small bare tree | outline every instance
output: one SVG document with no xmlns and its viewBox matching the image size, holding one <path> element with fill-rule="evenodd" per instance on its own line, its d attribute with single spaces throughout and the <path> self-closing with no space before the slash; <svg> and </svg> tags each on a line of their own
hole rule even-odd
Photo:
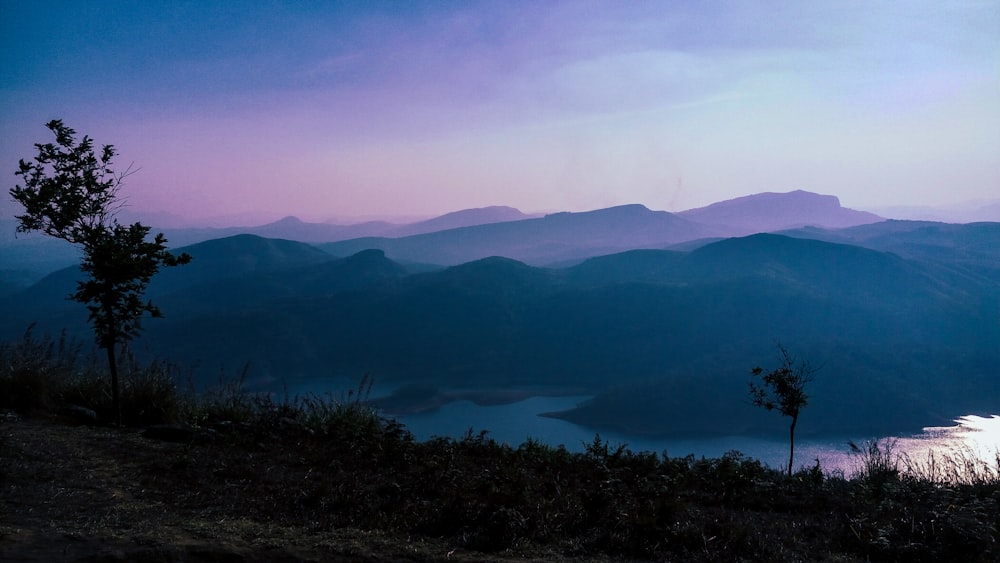
<svg viewBox="0 0 1000 563">
<path fill-rule="evenodd" d="M 790 452 L 788 466 L 788 475 L 792 476 L 794 453 L 794 434 L 800 410 L 808 404 L 808 396 L 805 392 L 805 385 L 813 380 L 813 375 L 817 370 L 805 361 L 798 362 L 794 356 L 783 345 L 778 344 L 780 366 L 766 373 L 761 367 L 754 367 L 751 375 L 761 381 L 750 380 L 749 385 L 752 404 L 770 411 L 777 410 L 784 416 L 791 417 L 790 432 Z"/>
<path fill-rule="evenodd" d="M 112 383 L 112 400 L 116 424 L 121 424 L 116 345 L 126 343 L 139 334 L 141 317 L 147 313 L 154 317 L 161 316 L 160 310 L 149 301 L 142 300 L 146 286 L 161 266 L 174 266 L 189 262 L 191 258 L 188 254 L 173 255 L 167 249 L 166 240 L 161 233 L 146 241 L 150 228 L 139 223 L 122 226 L 115 217 L 122 204 L 118 191 L 129 170 L 117 175 L 112 169 L 113 146 L 105 145 L 98 156 L 90 138 L 85 136 L 77 144 L 74 130 L 55 119 L 45 125 L 56 137 L 56 143 L 35 144 L 38 154 L 31 162 L 21 160 L 16 174 L 25 182 L 10 189 L 10 196 L 24 207 L 25 213 L 17 216 L 19 232 L 41 231 L 47 235 L 79 245 L 83 251 L 82 270 L 89 276 L 78 284 L 77 291 L 69 297 L 87 305 L 98 345 L 106 351 Z"/>
</svg>

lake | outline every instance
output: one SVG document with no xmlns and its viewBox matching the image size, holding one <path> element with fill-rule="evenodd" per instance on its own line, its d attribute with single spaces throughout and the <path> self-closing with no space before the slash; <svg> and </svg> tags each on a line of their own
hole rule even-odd
<svg viewBox="0 0 1000 563">
<path fill-rule="evenodd" d="M 582 452 L 594 439 L 596 431 L 560 419 L 538 416 L 542 413 L 567 410 L 586 400 L 587 396 L 537 396 L 507 404 L 483 406 L 464 400 L 454 401 L 431 411 L 413 414 L 392 415 L 420 440 L 441 437 L 461 438 L 470 431 L 475 435 L 486 429 L 488 437 L 515 447 L 530 438 L 552 446 L 564 445 L 569 451 Z M 959 418 L 954 426 L 925 428 L 921 434 L 879 437 L 880 444 L 891 440 L 895 452 L 906 456 L 918 466 L 926 468 L 932 454 L 939 464 L 945 455 L 964 460 L 974 459 L 981 461 L 991 471 L 996 472 L 998 468 L 997 454 L 1000 450 L 1000 416 L 984 417 L 970 415 Z M 730 451 L 737 450 L 774 468 L 787 467 L 788 441 L 777 437 L 727 436 L 691 439 L 642 437 L 601 430 L 600 437 L 612 446 L 625 445 L 634 452 L 647 451 L 679 458 L 691 454 L 697 457 L 717 458 Z M 850 441 L 863 448 L 870 437 L 845 436 L 841 438 L 801 439 L 796 440 L 795 467 L 812 466 L 818 458 L 825 472 L 840 471 L 849 476 L 856 471 L 859 456 L 851 454 Z M 290 393 L 324 393 L 331 388 L 331 383 L 294 386 Z M 372 398 L 387 395 L 392 389 L 377 387 L 372 390 Z"/>
</svg>

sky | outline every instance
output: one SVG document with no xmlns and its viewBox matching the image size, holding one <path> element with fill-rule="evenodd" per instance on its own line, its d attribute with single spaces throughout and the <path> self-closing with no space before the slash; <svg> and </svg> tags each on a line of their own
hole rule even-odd
<svg viewBox="0 0 1000 563">
<path fill-rule="evenodd" d="M 689 1 L 637 2 L 555 1 L 242 2 L 38 1 L 0 0 L 0 171 L 5 192 L 16 184 L 17 161 L 35 156 L 34 143 L 53 140 L 43 125 L 54 117 L 99 143 L 116 145 L 119 167 L 134 165 L 122 191 L 133 213 L 198 221 L 300 217 L 310 220 L 429 216 L 472 207 L 507 205 L 526 211 L 580 211 L 632 203 L 674 212 L 754 193 L 800 189 L 839 196 L 844 206 L 935 205 L 1000 198 L 1000 1 Z M 5 213 L 17 207 L 7 196 L 0 204 Z"/>
</svg>

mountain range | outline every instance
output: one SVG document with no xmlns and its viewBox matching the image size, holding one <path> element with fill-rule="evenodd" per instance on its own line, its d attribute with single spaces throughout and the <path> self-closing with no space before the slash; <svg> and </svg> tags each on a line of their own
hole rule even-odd
<svg viewBox="0 0 1000 563">
<path fill-rule="evenodd" d="M 368 248 L 384 249 L 390 257 L 401 261 L 451 265 L 492 255 L 508 256 L 536 264 L 579 260 L 591 256 L 640 246 L 654 247 L 701 239 L 707 236 L 731 236 L 747 233 L 746 225 L 755 221 L 767 227 L 754 232 L 810 225 L 826 227 L 877 221 L 877 217 L 841 207 L 835 197 L 798 191 L 785 194 L 764 193 L 678 214 L 649 210 L 639 204 L 581 213 L 557 213 L 544 216 L 526 214 L 512 207 L 496 206 L 458 211 L 415 223 L 399 224 L 377 221 L 353 224 L 306 223 L 292 216 L 261 226 L 244 227 L 165 229 L 164 233 L 172 248 L 242 234 L 312 243 L 331 243 L 324 248 L 335 255 L 346 256 Z M 34 233 L 15 235 L 16 222 L 12 219 L 0 219 L 0 253 L 5 259 L 0 268 L 0 295 L 28 285 L 50 272 L 79 261 L 79 251 L 67 243 Z M 797 215 L 781 219 L 773 217 L 770 208 L 776 200 L 784 201 L 783 207 L 796 210 Z M 725 225 L 726 214 L 742 215 L 740 226 L 730 227 Z M 706 223 L 684 218 L 683 213 L 692 213 L 706 219 Z"/>
<path fill-rule="evenodd" d="M 783 421 L 746 404 L 749 368 L 774 364 L 777 341 L 821 368 L 810 390 L 810 403 L 800 422 L 802 433 L 875 433 L 945 423 L 958 415 L 989 412 L 1000 398 L 1000 223 L 951 224 L 883 220 L 841 208 L 834 198 L 797 192 L 738 200 L 681 214 L 652 211 L 637 205 L 580 213 L 560 213 L 403 236 L 315 244 L 239 233 L 182 247 L 195 258 L 189 266 L 164 270 L 151 282 L 149 295 L 167 317 L 145 323 L 146 333 L 133 347 L 140 356 L 171 359 L 190 367 L 198 384 L 213 384 L 220 370 L 236 373 L 247 363 L 248 385 L 279 392 L 284 385 L 371 373 L 386 384 L 430 393 L 453 388 L 520 389 L 593 395 L 591 400 L 557 416 L 589 427 L 655 435 L 704 433 L 781 432 Z M 67 330 L 72 337 L 91 340 L 84 307 L 66 300 L 81 272 L 70 266 L 1 298 L 0 338 L 17 339 L 31 322 L 40 333 Z M 742 222 L 725 223 L 735 208 L 762 215 L 774 232 L 762 233 Z"/>
<path fill-rule="evenodd" d="M 882 221 L 875 215 L 842 208 L 836 197 L 796 191 L 783 194 L 764 193 L 719 203 L 711 206 L 675 214 L 662 211 L 653 211 L 641 205 L 629 205 L 579 213 L 556 213 L 533 219 L 464 227 L 405 237 L 370 237 L 329 243 L 320 246 L 332 254 L 344 256 L 367 248 L 379 248 L 395 260 L 452 265 L 494 255 L 512 258 L 534 265 L 565 265 L 598 255 L 639 248 L 665 248 L 690 241 L 732 236 L 812 225 L 822 227 L 841 227 Z"/>
<path fill-rule="evenodd" d="M 374 236 L 389 237 L 403 237 L 470 226 L 522 220 L 534 217 L 511 207 L 503 206 L 490 207 L 461 210 L 418 222 L 399 224 L 382 221 L 370 221 L 353 224 L 307 223 L 293 216 L 286 217 L 275 222 L 253 227 L 238 227 L 191 229 L 168 229 L 163 232 L 174 244 L 184 245 L 200 241 L 240 234 L 255 234 L 262 237 L 290 239 L 303 242 L 320 243 Z"/>
</svg>

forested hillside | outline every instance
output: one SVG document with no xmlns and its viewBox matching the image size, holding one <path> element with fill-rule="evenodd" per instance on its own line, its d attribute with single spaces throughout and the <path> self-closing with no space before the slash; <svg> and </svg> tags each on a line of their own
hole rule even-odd
<svg viewBox="0 0 1000 563">
<path fill-rule="evenodd" d="M 780 430 L 782 422 L 752 411 L 745 402 L 748 369 L 772 361 L 777 341 L 821 367 L 801 432 L 900 430 L 949 420 L 957 415 L 988 410 L 1000 396 L 995 370 L 1000 361 L 1000 286 L 994 273 L 1000 236 L 989 224 L 908 229 L 889 223 L 843 230 L 796 232 L 797 237 L 763 234 L 708 243 L 690 251 L 638 250 L 596 257 L 567 268 L 536 268 L 508 258 L 486 258 L 447 268 L 398 264 L 376 249 L 338 259 L 308 244 L 243 235 L 185 247 L 195 260 L 184 271 L 166 272 L 150 286 L 150 295 L 166 313 L 136 344 L 137 354 L 171 359 L 194 367 L 195 380 L 211 384 L 221 369 L 238 373 L 246 364 L 249 383 L 276 391 L 291 383 L 370 373 L 385 384 L 442 387 L 569 389 L 596 396 L 591 402 L 561 416 L 587 426 L 653 434 L 723 433 Z M 4 337 L 15 338 L 32 322 L 39 331 L 67 330 L 86 340 L 85 312 L 63 298 L 74 288 L 75 271 L 60 270 L 5 302 Z"/>
</svg>

